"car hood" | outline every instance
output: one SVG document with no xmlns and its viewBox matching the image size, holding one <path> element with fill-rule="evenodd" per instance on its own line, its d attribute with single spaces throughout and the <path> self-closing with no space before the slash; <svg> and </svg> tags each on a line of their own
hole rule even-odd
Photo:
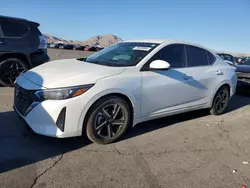
<svg viewBox="0 0 250 188">
<path fill-rule="evenodd" d="M 236 65 L 236 70 L 237 72 L 241 72 L 250 73 L 250 65 Z"/>
<path fill-rule="evenodd" d="M 75 86 L 95 83 L 99 79 L 106 77 L 111 76 L 122 73 L 126 69 L 123 67 L 113 67 L 100 65 L 86 62 L 75 59 L 67 59 L 61 60 L 53 61 L 46 63 L 30 70 L 22 75 L 24 77 L 29 80 L 33 83 L 39 86 L 46 88 L 55 88 Z"/>
</svg>

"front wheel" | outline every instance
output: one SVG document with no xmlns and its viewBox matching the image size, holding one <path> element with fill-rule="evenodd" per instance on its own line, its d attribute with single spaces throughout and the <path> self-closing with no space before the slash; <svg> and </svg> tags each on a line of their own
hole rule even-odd
<svg viewBox="0 0 250 188">
<path fill-rule="evenodd" d="M 129 126 L 131 121 L 130 122 L 131 116 L 129 106 L 125 100 L 119 97 L 113 96 L 108 96 L 110 97 L 105 97 L 101 99 L 96 103 L 93 106 L 88 114 L 88 118 L 86 122 L 86 129 L 87 137 L 92 141 L 99 144 L 107 144 L 113 142 L 117 140 L 125 133 Z"/>
<path fill-rule="evenodd" d="M 212 106 L 210 110 L 210 113 L 213 115 L 220 115 L 224 113 L 228 105 L 230 97 L 229 89 L 225 86 L 222 86 L 217 92 L 214 98 Z"/>
</svg>

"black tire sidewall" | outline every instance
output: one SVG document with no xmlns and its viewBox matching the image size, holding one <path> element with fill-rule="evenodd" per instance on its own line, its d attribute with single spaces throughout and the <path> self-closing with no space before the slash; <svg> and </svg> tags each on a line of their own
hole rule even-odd
<svg viewBox="0 0 250 188">
<path fill-rule="evenodd" d="M 216 93 L 214 97 L 212 106 L 210 110 L 210 113 L 213 115 L 220 115 L 224 113 L 228 105 L 229 100 L 230 96 L 229 90 L 226 86 L 222 86 Z M 218 96 L 218 92 L 219 94 L 222 90 L 226 90 L 227 92 L 228 101 L 226 106 L 224 110 L 222 112 L 218 112 L 216 109 L 216 103 L 215 105 L 217 94 Z"/>
<path fill-rule="evenodd" d="M 1 71 L 1 67 L 5 64 L 13 62 L 16 62 L 25 69 L 26 72 L 28 70 L 28 66 L 21 60 L 16 58 L 9 58 L 7 59 L 6 59 L 0 62 L 0 69 Z M 12 87 L 13 85 L 7 83 L 2 80 L 0 76 L 0 84 L 6 87 Z"/>
<path fill-rule="evenodd" d="M 88 138 L 92 141 L 99 144 L 108 144 L 117 140 L 126 132 L 129 126 L 131 121 L 130 122 L 131 117 L 130 110 L 128 105 L 125 100 L 119 97 L 113 96 L 111 97 L 106 97 L 97 102 L 92 108 L 89 113 L 89 114 L 86 126 L 86 133 Z M 94 120 L 100 108 L 101 108 L 105 105 L 110 104 L 114 104 L 114 103 L 118 104 L 124 109 L 124 113 L 125 119 L 126 121 L 124 126 L 120 132 L 115 136 L 111 138 L 103 138 L 98 135 L 95 131 L 94 124 Z"/>
</svg>

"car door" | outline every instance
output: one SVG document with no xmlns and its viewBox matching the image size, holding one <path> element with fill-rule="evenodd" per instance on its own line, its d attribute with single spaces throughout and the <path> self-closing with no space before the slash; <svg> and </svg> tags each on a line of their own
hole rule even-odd
<svg viewBox="0 0 250 188">
<path fill-rule="evenodd" d="M 219 81 L 218 76 L 222 77 L 223 73 L 220 69 L 220 67 L 215 64 L 214 63 L 216 59 L 213 54 L 206 50 L 205 49 L 190 45 L 185 45 L 187 58 L 187 67 L 185 73 L 190 76 L 191 76 L 193 80 L 194 80 L 202 86 L 202 89 L 198 90 L 197 91 L 197 95 L 196 93 L 198 99 L 201 104 L 206 104 L 210 102 L 212 94 L 213 94 L 214 90 L 217 86 Z"/>
<path fill-rule="evenodd" d="M 172 44 L 167 46 L 162 49 L 148 62 L 146 66 L 151 62 L 158 59 L 167 61 L 171 65 L 170 69 L 166 70 L 157 70 L 143 69 L 142 74 L 142 92 L 141 113 L 142 117 L 155 116 L 173 111 L 180 110 L 184 108 L 187 108 L 190 103 L 200 100 L 200 90 L 205 89 L 205 86 L 201 84 L 188 74 L 186 73 L 192 73 L 192 71 L 187 71 L 187 66 L 185 48 L 183 44 Z"/>
</svg>

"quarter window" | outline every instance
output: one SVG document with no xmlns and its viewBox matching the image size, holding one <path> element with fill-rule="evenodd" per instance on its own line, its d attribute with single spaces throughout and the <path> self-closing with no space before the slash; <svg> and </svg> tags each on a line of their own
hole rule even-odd
<svg viewBox="0 0 250 188">
<path fill-rule="evenodd" d="M 28 28 L 26 24 L 19 22 L 15 21 L 3 20 L 1 22 L 1 26 L 4 37 L 21 37 L 25 35 L 28 31 Z"/>
<path fill-rule="evenodd" d="M 206 51 L 200 48 L 188 45 L 186 47 L 187 55 L 188 67 L 201 66 L 205 66 L 210 64 L 209 62 L 208 64 L 208 59 Z"/>
<path fill-rule="evenodd" d="M 208 62 L 210 65 L 214 63 L 215 59 L 214 55 L 211 53 L 207 51 L 207 54 Z"/>
<path fill-rule="evenodd" d="M 180 44 L 173 44 L 168 46 L 167 46 L 160 50 L 153 58 L 153 60 L 163 60 L 168 62 L 171 66 L 171 68 L 179 68 L 186 67 L 185 58 L 185 54 L 184 45 Z"/>
</svg>

